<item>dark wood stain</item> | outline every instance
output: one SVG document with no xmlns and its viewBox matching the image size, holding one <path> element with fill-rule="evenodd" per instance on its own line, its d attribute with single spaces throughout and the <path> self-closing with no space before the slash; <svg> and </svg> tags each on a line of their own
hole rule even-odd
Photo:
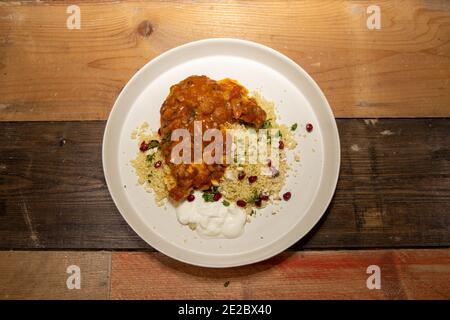
<svg viewBox="0 0 450 320">
<path fill-rule="evenodd" d="M 150 36 L 151 35 L 153 31 L 153 27 L 150 21 L 146 20 L 143 20 L 138 26 L 138 33 L 142 36 L 146 38 Z"/>
</svg>

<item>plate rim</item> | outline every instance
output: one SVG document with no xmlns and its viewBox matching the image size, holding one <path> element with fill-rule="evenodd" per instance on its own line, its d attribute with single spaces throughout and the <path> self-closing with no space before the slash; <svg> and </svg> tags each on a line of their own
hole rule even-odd
<svg viewBox="0 0 450 320">
<path fill-rule="evenodd" d="M 102 164 L 104 176 L 109 193 L 116 207 L 125 221 L 141 239 L 154 249 L 174 259 L 188 264 L 205 267 L 220 268 L 233 267 L 251 264 L 268 259 L 282 252 L 306 236 L 317 224 L 324 215 L 334 196 L 339 176 L 341 161 L 341 154 L 340 139 L 335 116 L 331 107 L 323 92 L 313 78 L 303 68 L 290 58 L 276 50 L 265 45 L 256 42 L 234 38 L 207 38 L 186 43 L 168 50 L 160 54 L 146 63 L 130 78 L 117 97 L 109 114 L 104 131 L 102 143 Z M 112 125 L 111 120 L 118 111 L 118 105 L 125 93 L 137 78 L 148 68 L 166 56 L 178 51 L 181 51 L 193 46 L 208 44 L 220 43 L 221 42 L 230 42 L 254 47 L 274 55 L 288 63 L 305 77 L 319 96 L 324 104 L 328 116 L 331 121 L 331 129 L 333 133 L 335 148 L 335 155 L 336 160 L 333 167 L 335 175 L 334 179 L 328 182 L 330 188 L 326 200 L 322 201 L 323 205 L 320 213 L 308 225 L 305 232 L 294 237 L 290 236 L 290 241 L 285 241 L 284 245 L 278 247 L 274 250 L 266 250 L 263 254 L 259 253 L 251 258 L 243 259 L 239 262 L 235 263 L 226 263 L 214 263 L 202 261 L 193 261 L 162 249 L 160 244 L 150 243 L 141 233 L 137 226 L 133 225 L 128 218 L 114 193 L 109 176 L 108 167 L 108 161 L 106 157 L 108 138 Z M 281 240 L 287 238 L 302 223 L 295 223 L 292 228 L 288 229 L 269 245 L 273 246 Z M 323 159 L 321 180 L 317 191 L 318 191 L 323 183 L 323 173 L 326 161 L 325 157 L 328 151 L 324 147 Z M 182 248 L 172 243 L 167 239 L 163 239 L 170 246 L 180 249 Z M 261 248 L 257 248 L 249 252 L 261 251 Z M 212 256 L 204 253 L 197 253 L 203 256 Z M 157 237 L 162 238 L 159 234 L 155 234 Z"/>
</svg>

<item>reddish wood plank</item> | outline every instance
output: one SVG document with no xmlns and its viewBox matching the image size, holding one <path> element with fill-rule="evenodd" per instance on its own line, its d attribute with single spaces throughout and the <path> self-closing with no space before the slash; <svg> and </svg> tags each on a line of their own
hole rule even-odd
<svg viewBox="0 0 450 320">
<path fill-rule="evenodd" d="M 111 252 L 71 252 L 27 251 L 1 251 L 0 256 L 0 299 L 108 299 L 110 286 L 110 272 Z M 78 266 L 80 270 L 80 289 L 68 289 L 66 282 L 71 274 L 67 274 L 67 268 L 73 265 Z"/>
<path fill-rule="evenodd" d="M 211 269 L 192 266 L 179 262 L 158 253 L 128 252 L 116 252 L 112 254 L 112 266 L 111 299 L 118 299 L 450 299 L 450 249 L 417 249 L 413 250 L 338 251 L 327 251 L 284 253 L 276 257 L 254 265 L 227 269 Z M 368 290 L 366 283 L 369 276 L 366 272 L 368 265 L 378 265 L 381 270 L 381 289 Z"/>
<path fill-rule="evenodd" d="M 66 28 L 67 7 L 75 2 L 67 1 L 13 1 L 0 2 L 0 120 L 73 120 L 106 119 L 116 96 L 134 73 L 153 57 L 171 48 L 190 41 L 213 37 L 235 37 L 256 41 L 272 47 L 291 57 L 313 76 L 324 91 L 337 117 L 377 117 L 450 116 L 450 11 L 448 1 L 442 0 L 380 0 L 375 3 L 381 7 L 381 30 L 368 30 L 366 24 L 368 7 L 375 2 L 366 0 L 354 1 L 313 0 L 301 1 L 232 1 L 78 1 L 81 11 L 81 30 L 70 30 Z"/>
</svg>

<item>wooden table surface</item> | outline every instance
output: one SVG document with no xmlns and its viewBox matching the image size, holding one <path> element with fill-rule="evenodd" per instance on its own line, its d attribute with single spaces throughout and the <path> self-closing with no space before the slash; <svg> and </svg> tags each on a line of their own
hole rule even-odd
<svg viewBox="0 0 450 320">
<path fill-rule="evenodd" d="M 450 0 L 313 1 L 75 1 L 58 1 L 5 1 L 0 3 L 0 299 L 119 299 L 162 298 L 329 299 L 352 298 L 385 299 L 450 299 L 450 85 Z M 235 37 L 260 42 L 286 54 L 312 75 L 327 96 L 336 117 L 341 141 L 342 160 L 340 176 L 335 196 L 323 218 L 307 236 L 285 252 L 269 260 L 249 266 L 227 269 L 209 269 L 185 265 L 156 252 L 135 234 L 117 211 L 108 192 L 102 172 L 101 147 L 106 120 L 117 95 L 133 74 L 147 62 L 164 51 L 189 41 L 211 37 Z M 67 29 L 68 5 L 77 4 L 81 11 L 81 29 Z M 372 30 L 367 27 L 367 8 L 372 5 L 380 6 L 381 28 Z M 368 289 L 368 266 L 379 266 L 381 276 L 381 289 Z M 68 266 L 80 267 L 81 289 L 68 289 Z"/>
</svg>

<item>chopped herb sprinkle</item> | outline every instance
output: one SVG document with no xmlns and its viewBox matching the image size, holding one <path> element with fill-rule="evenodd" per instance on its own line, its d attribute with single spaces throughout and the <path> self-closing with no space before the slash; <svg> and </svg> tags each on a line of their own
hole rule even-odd
<svg viewBox="0 0 450 320">
<path fill-rule="evenodd" d="M 152 148 L 159 147 L 160 144 L 159 141 L 155 140 L 151 140 L 149 144 L 149 148 Z"/>
<path fill-rule="evenodd" d="M 271 123 L 270 120 L 265 120 L 262 125 L 263 130 L 264 129 L 267 129 L 271 127 Z"/>
<path fill-rule="evenodd" d="M 252 198 L 248 199 L 248 203 L 252 204 L 256 204 L 254 203 L 259 199 L 259 195 L 258 192 L 255 191 L 251 197 Z"/>
<path fill-rule="evenodd" d="M 171 138 L 171 132 L 167 132 L 169 133 L 166 133 L 162 139 L 162 143 L 165 144 L 170 144 Z"/>
<path fill-rule="evenodd" d="M 146 156 L 146 160 L 149 162 L 152 162 L 155 156 L 155 154 L 149 154 Z"/>
<path fill-rule="evenodd" d="M 210 192 L 206 191 L 204 191 L 202 195 L 202 199 L 203 198 L 205 202 L 213 202 L 214 200 L 214 194 Z"/>
</svg>

